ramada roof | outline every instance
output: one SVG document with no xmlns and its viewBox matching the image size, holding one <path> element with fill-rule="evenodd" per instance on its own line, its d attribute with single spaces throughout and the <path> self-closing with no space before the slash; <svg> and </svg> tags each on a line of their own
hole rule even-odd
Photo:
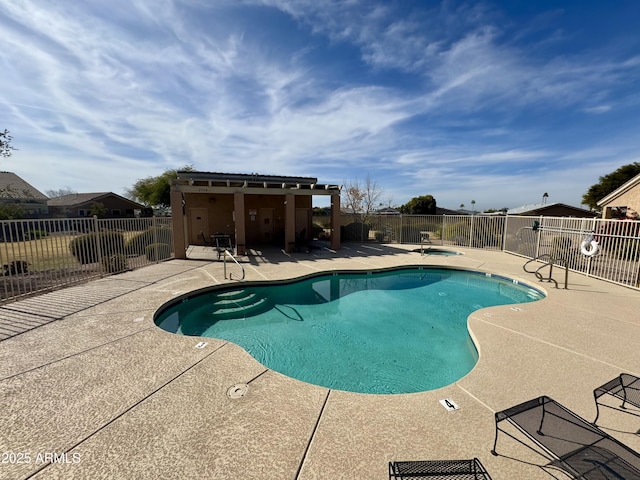
<svg viewBox="0 0 640 480">
<path fill-rule="evenodd" d="M 334 184 L 319 184 L 317 178 L 311 177 L 278 176 L 272 175 L 227 173 L 190 171 L 178 171 L 174 186 L 183 192 L 204 193 L 208 192 L 229 193 L 239 192 L 252 193 L 284 193 L 320 195 L 335 194 L 340 192 L 341 186 Z"/>
</svg>

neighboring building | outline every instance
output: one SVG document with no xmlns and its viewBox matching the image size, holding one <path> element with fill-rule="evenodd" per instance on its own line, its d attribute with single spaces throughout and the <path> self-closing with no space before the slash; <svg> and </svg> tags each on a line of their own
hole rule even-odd
<svg viewBox="0 0 640 480">
<path fill-rule="evenodd" d="M 480 213 L 480 212 L 474 210 L 470 210 L 461 208 L 454 211 L 456 213 L 450 213 L 453 215 L 476 215 Z"/>
<path fill-rule="evenodd" d="M 381 215 L 400 215 L 401 213 L 398 209 L 391 207 L 386 207 L 376 211 L 375 213 Z"/>
<path fill-rule="evenodd" d="M 39 191 L 14 173 L 13 172 L 0 172 L 0 205 L 6 205 L 20 208 L 23 213 L 23 218 L 37 218 L 46 216 L 48 212 L 48 208 L 47 203 L 48 197 Z"/>
<path fill-rule="evenodd" d="M 467 213 L 467 211 L 463 210 L 454 210 L 440 207 L 436 207 L 436 215 L 468 215 L 472 212 Z"/>
<path fill-rule="evenodd" d="M 145 206 L 116 194 L 111 192 L 100 192 L 96 193 L 75 193 L 49 199 L 48 204 L 49 212 L 50 216 L 57 218 L 68 218 L 87 217 L 91 215 L 91 211 L 95 204 L 99 204 L 106 209 L 106 214 L 102 215 L 103 218 L 131 218 L 139 215 Z"/>
<path fill-rule="evenodd" d="M 554 203 L 538 204 L 527 205 L 516 208 L 509 209 L 506 215 L 535 216 L 575 217 L 580 218 L 592 218 L 598 215 L 592 211 L 556 202 Z"/>
<path fill-rule="evenodd" d="M 628 218 L 637 219 L 640 208 L 640 174 L 634 177 L 606 196 L 596 203 L 602 208 L 602 218 Z"/>
<path fill-rule="evenodd" d="M 186 246 L 191 245 L 202 245 L 218 232 L 232 236 L 238 254 L 244 254 L 246 249 L 269 245 L 279 246 L 287 251 L 292 251 L 298 241 L 310 240 L 312 212 L 312 196 L 318 195 L 331 197 L 331 248 L 339 248 L 340 242 L 339 228 L 340 222 L 340 185 L 319 184 L 316 178 L 186 171 L 179 171 L 171 187 L 171 203 L 175 254 L 176 258 L 186 258 Z"/>
</svg>

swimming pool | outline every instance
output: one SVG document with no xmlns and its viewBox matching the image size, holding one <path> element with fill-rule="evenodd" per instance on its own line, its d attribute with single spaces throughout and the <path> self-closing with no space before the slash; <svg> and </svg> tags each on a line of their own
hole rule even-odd
<svg viewBox="0 0 640 480">
<path fill-rule="evenodd" d="M 411 251 L 420 253 L 423 255 L 429 255 L 450 256 L 458 256 L 463 255 L 463 253 L 451 250 L 446 250 L 431 248 L 419 248 Z"/>
<path fill-rule="evenodd" d="M 477 362 L 478 353 L 467 329 L 467 318 L 472 311 L 489 306 L 528 302 L 544 298 L 540 291 L 499 276 L 459 269 L 416 266 L 364 272 L 345 271 L 319 274 L 289 281 L 243 283 L 197 291 L 164 305 L 156 314 L 155 321 L 160 328 L 178 334 L 225 339 L 241 346 L 266 367 L 297 379 L 330 388 L 363 393 L 407 393 L 436 389 L 454 382 L 468 373 Z"/>
</svg>

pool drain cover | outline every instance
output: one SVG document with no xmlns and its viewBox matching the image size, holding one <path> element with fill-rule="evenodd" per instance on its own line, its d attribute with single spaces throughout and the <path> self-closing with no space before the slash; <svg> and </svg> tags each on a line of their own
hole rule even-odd
<svg viewBox="0 0 640 480">
<path fill-rule="evenodd" d="M 246 384 L 238 384 L 231 386 L 227 391 L 227 396 L 232 399 L 236 399 L 241 398 L 245 396 L 248 390 L 248 385 Z"/>
</svg>

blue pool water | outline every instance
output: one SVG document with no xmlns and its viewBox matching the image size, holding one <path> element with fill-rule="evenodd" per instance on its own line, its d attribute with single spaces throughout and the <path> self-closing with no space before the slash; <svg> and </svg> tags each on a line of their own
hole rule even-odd
<svg viewBox="0 0 640 480">
<path fill-rule="evenodd" d="M 366 393 L 408 393 L 435 389 L 452 383 L 467 374 L 477 362 L 478 354 L 467 330 L 467 318 L 471 312 L 484 307 L 534 301 L 544 297 L 538 290 L 502 277 L 462 270 L 424 267 L 412 267 L 374 272 L 325 274 L 290 282 L 241 284 L 199 292 L 167 304 L 156 313 L 156 324 L 165 330 L 179 334 L 225 339 L 241 346 L 268 368 L 297 379 L 335 389 Z"/>
</svg>

